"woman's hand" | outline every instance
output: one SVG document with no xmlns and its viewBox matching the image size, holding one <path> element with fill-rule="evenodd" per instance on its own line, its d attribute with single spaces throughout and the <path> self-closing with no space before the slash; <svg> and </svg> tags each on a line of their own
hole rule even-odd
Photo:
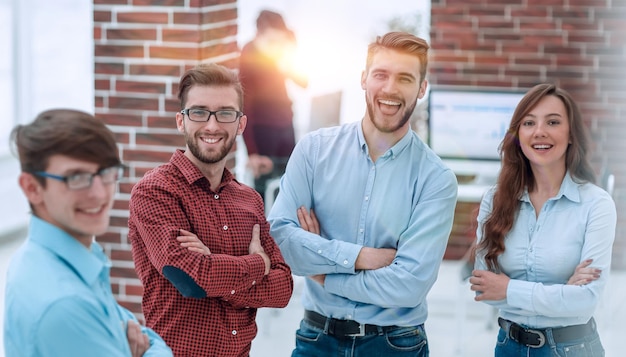
<svg viewBox="0 0 626 357">
<path fill-rule="evenodd" d="M 591 282 L 596 280 L 600 277 L 601 271 L 600 269 L 594 268 L 589 267 L 593 260 L 591 259 L 587 259 L 580 263 L 576 268 L 573 275 L 568 279 L 567 285 L 585 285 Z"/>
</svg>

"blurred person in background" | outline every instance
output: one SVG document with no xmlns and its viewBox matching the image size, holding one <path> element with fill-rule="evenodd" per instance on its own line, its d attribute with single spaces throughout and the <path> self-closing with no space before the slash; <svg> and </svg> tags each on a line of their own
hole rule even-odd
<svg viewBox="0 0 626 357">
<path fill-rule="evenodd" d="M 140 325 L 133 314 L 119 305 L 112 295 L 109 276 L 111 263 L 93 237 L 107 232 L 117 182 L 123 172 L 114 135 L 101 121 L 86 113 L 67 109 L 44 111 L 32 123 L 15 127 L 11 135 L 21 166 L 19 185 L 29 202 L 32 214 L 27 240 L 11 259 L 7 274 L 4 321 L 4 348 L 7 357 L 149 356 L 172 356 L 172 352 L 155 332 Z"/>
<path fill-rule="evenodd" d="M 539 84 L 528 91 L 516 107 L 506 135 L 501 144 L 502 167 L 496 185 L 485 194 L 478 213 L 477 244 L 475 269 L 470 279 L 471 289 L 477 293 L 475 300 L 484 302 L 499 309 L 499 330 L 495 352 L 496 357 L 591 356 L 605 356 L 593 315 L 607 283 L 616 225 L 616 208 L 610 194 L 594 184 L 595 175 L 589 162 L 590 152 L 590 140 L 578 106 L 567 92 L 551 84 Z"/>
<path fill-rule="evenodd" d="M 267 182 L 282 175 L 285 169 L 286 163 L 295 145 L 292 103 L 287 91 L 286 80 L 290 80 L 302 87 L 307 87 L 308 81 L 306 77 L 295 70 L 294 59 L 296 44 L 294 32 L 288 29 L 282 16 L 278 13 L 268 10 L 262 10 L 258 16 L 256 23 L 257 32 L 255 38 L 243 47 L 240 57 L 239 75 L 245 94 L 244 111 L 248 118 L 247 130 L 243 134 L 248 153 L 248 166 L 255 178 L 255 189 L 264 197 Z"/>
</svg>

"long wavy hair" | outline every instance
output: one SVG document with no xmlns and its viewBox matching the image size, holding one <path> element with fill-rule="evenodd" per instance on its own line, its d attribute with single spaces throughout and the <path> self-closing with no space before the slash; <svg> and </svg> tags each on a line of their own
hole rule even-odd
<svg viewBox="0 0 626 357">
<path fill-rule="evenodd" d="M 499 147 L 502 166 L 497 182 L 496 190 L 493 199 L 493 207 L 482 228 L 483 237 L 476 248 L 485 254 L 485 261 L 489 270 L 494 271 L 500 271 L 497 257 L 505 251 L 505 237 L 512 227 L 519 211 L 521 197 L 525 188 L 530 192 L 535 188 L 536 182 L 528 159 L 523 153 L 519 143 L 518 132 L 523 119 L 538 103 L 541 99 L 547 96 L 554 96 L 560 99 L 565 106 L 570 128 L 569 138 L 570 144 L 566 151 L 566 167 L 575 182 L 595 182 L 595 174 L 589 161 L 589 151 L 590 141 L 588 132 L 581 115 L 579 108 L 571 97 L 566 91 L 551 84 L 539 84 L 529 90 L 520 101 L 515 110 L 506 134 Z"/>
</svg>

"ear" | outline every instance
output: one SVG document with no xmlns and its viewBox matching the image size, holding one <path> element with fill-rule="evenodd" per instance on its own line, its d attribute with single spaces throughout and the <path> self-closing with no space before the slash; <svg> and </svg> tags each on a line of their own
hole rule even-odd
<svg viewBox="0 0 626 357">
<path fill-rule="evenodd" d="M 418 97 L 419 99 L 423 98 L 426 92 L 427 84 L 428 84 L 427 80 L 424 79 L 420 85 L 419 94 L 418 92 Z"/>
<path fill-rule="evenodd" d="M 366 88 L 367 72 L 364 70 L 363 69 L 361 76 L 361 87 L 364 91 Z"/>
<path fill-rule="evenodd" d="M 18 181 L 21 188 L 29 202 L 34 206 L 40 205 L 43 201 L 43 195 L 44 189 L 36 178 L 32 174 L 23 172 L 19 176 Z"/>
<path fill-rule="evenodd" d="M 238 123 L 237 135 L 242 135 L 247 125 L 247 117 L 245 114 L 241 116 Z"/>
<path fill-rule="evenodd" d="M 176 124 L 177 128 L 180 133 L 184 133 L 185 129 L 184 128 L 184 116 L 182 113 L 178 112 L 176 114 Z"/>
</svg>

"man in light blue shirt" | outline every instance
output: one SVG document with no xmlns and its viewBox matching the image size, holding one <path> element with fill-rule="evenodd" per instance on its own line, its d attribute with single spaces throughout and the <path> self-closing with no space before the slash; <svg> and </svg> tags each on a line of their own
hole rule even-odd
<svg viewBox="0 0 626 357">
<path fill-rule="evenodd" d="M 86 113 L 70 110 L 52 110 L 41 113 L 31 124 L 17 126 L 10 136 L 17 150 L 22 170 L 18 182 L 30 204 L 32 215 L 27 240 L 13 256 L 8 270 L 5 301 L 4 348 L 7 357 L 150 356 L 172 356 L 171 350 L 155 332 L 139 325 L 133 314 L 119 305 L 112 295 L 109 278 L 110 262 L 94 237 L 107 231 L 110 210 L 113 205 L 116 181 L 124 174 L 113 134 L 101 121 Z"/>
<path fill-rule="evenodd" d="M 304 137 L 294 149 L 281 182 L 279 194 L 268 218 L 271 224 L 271 231 L 293 273 L 307 277 L 303 293 L 304 317 L 296 334 L 296 348 L 292 355 L 335 355 L 349 349 L 351 356 L 428 356 L 429 351 L 423 325 L 427 317 L 426 296 L 436 279 L 452 225 L 457 193 L 456 177 L 411 129 L 409 119 L 418 101 L 425 94 L 428 45 L 424 40 L 407 33 L 393 32 L 380 37 L 369 46 L 366 68 L 362 75 L 361 84 L 365 92 L 367 111 L 362 121 L 316 131 Z"/>
</svg>

